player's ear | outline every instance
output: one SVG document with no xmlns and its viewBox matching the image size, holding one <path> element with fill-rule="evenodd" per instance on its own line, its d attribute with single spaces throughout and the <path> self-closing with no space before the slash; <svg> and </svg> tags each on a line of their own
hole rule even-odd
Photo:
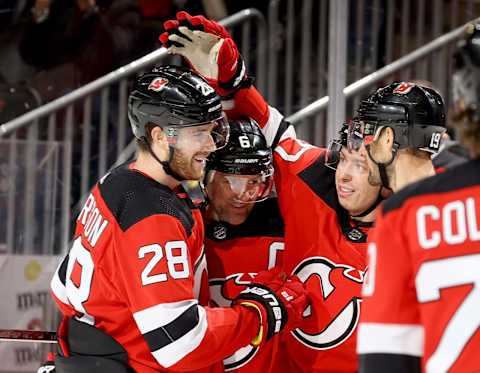
<svg viewBox="0 0 480 373">
<path fill-rule="evenodd" d="M 152 140 L 155 142 L 162 142 L 162 141 L 166 142 L 166 136 L 163 130 L 160 126 L 156 126 L 152 128 L 151 133 Z"/>
<path fill-rule="evenodd" d="M 160 126 L 156 126 L 151 129 L 152 149 L 158 154 L 160 159 L 162 160 L 165 158 L 164 154 L 168 155 L 169 150 L 168 145 L 166 134 Z"/>
<path fill-rule="evenodd" d="M 385 127 L 383 131 L 382 141 L 384 146 L 388 149 L 390 150 L 392 149 L 394 144 L 395 136 L 393 129 L 389 127 Z"/>
</svg>

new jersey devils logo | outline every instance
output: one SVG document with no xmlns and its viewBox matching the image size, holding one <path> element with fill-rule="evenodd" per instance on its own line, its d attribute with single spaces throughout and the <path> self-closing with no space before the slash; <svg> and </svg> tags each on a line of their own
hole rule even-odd
<svg viewBox="0 0 480 373">
<path fill-rule="evenodd" d="M 416 84 L 403 82 L 397 86 L 397 88 L 393 90 L 393 93 L 404 94 L 408 94 L 410 91 L 415 85 Z"/>
<path fill-rule="evenodd" d="M 235 299 L 238 294 L 246 288 L 246 285 L 250 284 L 253 280 L 256 274 L 257 273 L 239 273 L 228 276 L 226 279 L 210 279 L 209 283 L 211 296 L 212 301 L 214 302 L 216 306 L 231 306 L 233 299 Z"/>
<path fill-rule="evenodd" d="M 149 84 L 148 89 L 150 89 L 158 92 L 159 91 L 168 83 L 168 80 L 161 78 L 156 78 Z"/>
<path fill-rule="evenodd" d="M 209 281 L 210 287 L 210 293 L 212 301 L 218 306 L 231 306 L 233 300 L 246 286 L 252 282 L 256 274 L 257 273 L 239 273 L 228 276 L 226 279 L 212 279 Z M 259 349 L 249 345 L 238 350 L 235 353 L 224 360 L 224 366 L 226 371 L 236 369 L 246 364 L 254 357 L 258 350 Z"/>
<path fill-rule="evenodd" d="M 338 265 L 323 257 L 313 257 L 305 260 L 298 265 L 294 272 L 312 293 L 312 306 L 304 312 L 305 320 L 302 327 L 291 332 L 297 340 L 311 348 L 321 350 L 333 348 L 346 340 L 353 332 L 358 322 L 361 289 L 365 273 L 347 265 Z M 353 297 L 353 293 L 359 295 Z"/>
</svg>

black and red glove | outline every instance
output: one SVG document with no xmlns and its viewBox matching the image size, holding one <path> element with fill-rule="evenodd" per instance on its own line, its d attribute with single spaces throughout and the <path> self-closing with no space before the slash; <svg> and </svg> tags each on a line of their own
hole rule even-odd
<svg viewBox="0 0 480 373">
<path fill-rule="evenodd" d="M 269 271 L 262 271 L 255 277 L 254 282 L 239 294 L 234 300 L 234 304 L 238 304 L 248 307 L 253 307 L 259 312 L 261 325 L 258 335 L 255 337 L 251 344 L 255 346 L 262 345 L 281 331 L 290 331 L 298 327 L 303 318 L 303 313 L 309 303 L 309 299 L 304 284 L 294 275 L 284 279 L 284 276 L 279 269 L 275 268 Z"/>
<path fill-rule="evenodd" d="M 202 16 L 190 16 L 187 12 L 182 11 L 177 13 L 176 20 L 169 20 L 164 23 L 166 32 L 162 33 L 159 38 L 163 45 L 169 52 L 182 55 L 193 69 L 207 79 L 210 85 L 214 87 L 221 96 L 227 96 L 232 94 L 243 86 L 242 83 L 246 82 L 246 74 L 244 62 L 235 43 L 226 29 L 217 23 L 209 20 Z"/>
</svg>

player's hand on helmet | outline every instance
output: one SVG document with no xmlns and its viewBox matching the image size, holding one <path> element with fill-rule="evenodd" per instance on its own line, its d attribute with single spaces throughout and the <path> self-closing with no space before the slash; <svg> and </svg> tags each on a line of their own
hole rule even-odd
<svg viewBox="0 0 480 373">
<path fill-rule="evenodd" d="M 246 79 L 245 65 L 236 45 L 231 36 L 225 28 L 217 23 L 209 20 L 202 16 L 191 16 L 182 10 L 176 14 L 177 19 L 166 21 L 164 25 L 166 32 L 162 33 L 159 38 L 163 45 L 169 52 L 182 55 L 194 70 L 204 76 L 220 95 L 226 96 L 235 92 Z"/>
<path fill-rule="evenodd" d="M 239 304 L 248 307 L 253 307 L 259 312 L 261 321 L 260 330 L 256 338 L 252 341 L 252 345 L 258 346 L 263 344 L 281 331 L 289 331 L 297 328 L 303 319 L 303 313 L 309 303 L 309 298 L 304 285 L 295 275 L 286 278 L 283 272 L 276 268 L 269 271 L 262 271 L 255 277 L 254 282 L 239 294 L 234 301 L 234 304 Z"/>
</svg>

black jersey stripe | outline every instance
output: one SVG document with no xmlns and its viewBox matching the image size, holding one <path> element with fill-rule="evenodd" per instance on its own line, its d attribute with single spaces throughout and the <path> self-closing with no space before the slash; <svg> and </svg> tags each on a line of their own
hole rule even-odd
<svg viewBox="0 0 480 373">
<path fill-rule="evenodd" d="M 406 372 L 413 373 L 421 373 L 421 361 L 420 357 L 413 356 L 409 355 L 385 353 L 371 353 L 369 354 L 363 354 L 359 355 L 359 373 L 402 373 Z"/>
<path fill-rule="evenodd" d="M 186 334 L 197 326 L 199 322 L 198 305 L 194 304 L 173 321 L 149 332 L 143 335 L 151 351 L 153 352 L 162 348 L 169 344 L 174 342 Z"/>
</svg>

